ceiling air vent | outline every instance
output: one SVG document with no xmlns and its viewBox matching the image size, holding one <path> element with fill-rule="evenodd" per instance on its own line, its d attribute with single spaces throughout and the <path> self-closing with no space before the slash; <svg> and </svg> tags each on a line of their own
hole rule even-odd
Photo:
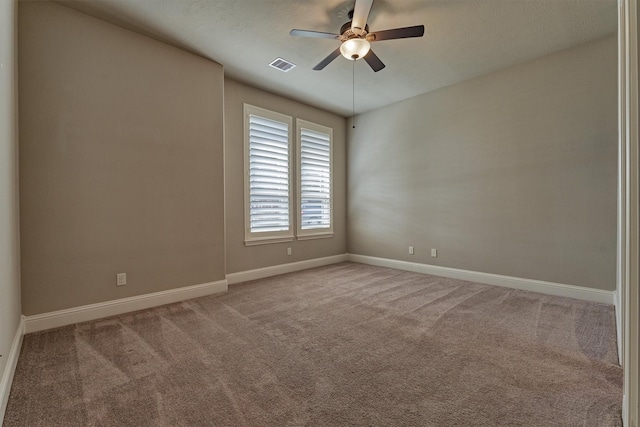
<svg viewBox="0 0 640 427">
<path fill-rule="evenodd" d="M 284 72 L 287 72 L 294 68 L 296 65 L 284 59 L 280 58 L 276 58 L 274 61 L 269 64 L 272 67 Z"/>
</svg>

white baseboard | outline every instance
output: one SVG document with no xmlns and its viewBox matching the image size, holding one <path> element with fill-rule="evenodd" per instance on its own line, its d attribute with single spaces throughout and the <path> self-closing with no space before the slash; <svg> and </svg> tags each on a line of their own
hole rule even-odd
<svg viewBox="0 0 640 427">
<path fill-rule="evenodd" d="M 618 351 L 618 362 L 622 367 L 623 361 L 623 340 L 624 340 L 622 328 L 623 325 L 621 293 L 618 288 L 614 293 L 615 318 L 616 324 L 617 345 Z"/>
<path fill-rule="evenodd" d="M 239 283 L 293 272 L 332 264 L 348 261 L 348 254 L 343 254 L 332 256 L 284 264 L 262 268 L 235 273 L 227 274 L 226 277 L 228 284 L 231 285 Z"/>
<path fill-rule="evenodd" d="M 396 260 L 359 255 L 349 254 L 349 260 L 355 262 L 398 269 L 408 271 L 452 278 L 462 280 L 535 292 L 552 295 L 614 305 L 614 291 L 608 291 L 543 281 L 479 272 Z"/>
<path fill-rule="evenodd" d="M 228 287 L 226 279 L 219 281 L 184 287 L 137 296 L 88 305 L 25 317 L 25 333 L 29 333 L 112 316 L 153 307 L 227 291 Z"/>
<path fill-rule="evenodd" d="M 24 332 L 24 316 L 21 316 L 21 318 L 14 336 L 5 367 L 0 380 L 0 423 L 1 425 L 5 414 L 13 380 L 22 344 Z"/>
</svg>

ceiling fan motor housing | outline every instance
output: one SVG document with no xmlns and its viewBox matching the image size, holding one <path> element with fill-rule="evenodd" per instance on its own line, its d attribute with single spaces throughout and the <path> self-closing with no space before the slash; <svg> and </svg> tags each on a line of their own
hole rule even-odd
<svg viewBox="0 0 640 427">
<path fill-rule="evenodd" d="M 368 25 L 365 25 L 364 31 L 363 29 L 361 33 L 356 33 L 352 28 L 352 21 L 349 21 L 342 26 L 340 30 L 341 37 L 342 41 L 348 40 L 354 38 L 365 38 L 367 34 L 369 29 Z"/>
</svg>

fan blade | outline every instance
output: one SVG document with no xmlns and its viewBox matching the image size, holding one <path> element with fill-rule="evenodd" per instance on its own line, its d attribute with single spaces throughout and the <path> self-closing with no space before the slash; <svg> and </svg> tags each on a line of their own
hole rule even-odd
<svg viewBox="0 0 640 427">
<path fill-rule="evenodd" d="M 377 72 L 385 68 L 385 65 L 379 58 L 372 50 L 369 50 L 369 51 L 363 58 L 373 70 L 375 72 Z"/>
<path fill-rule="evenodd" d="M 336 58 L 341 55 L 340 48 L 338 48 L 330 54 L 314 67 L 313 70 L 321 70 L 323 69 Z"/>
<path fill-rule="evenodd" d="M 352 30 L 357 28 L 361 30 L 365 30 L 368 17 L 374 0 L 356 0 L 354 10 L 352 21 Z"/>
<path fill-rule="evenodd" d="M 424 25 L 417 26 L 407 27 L 380 31 L 369 33 L 366 38 L 370 42 L 386 40 L 406 38 L 417 37 L 422 37 L 424 34 Z"/>
<path fill-rule="evenodd" d="M 340 35 L 331 33 L 312 31 L 296 29 L 290 30 L 290 35 L 293 36 L 311 37 L 316 38 L 339 39 Z"/>
</svg>

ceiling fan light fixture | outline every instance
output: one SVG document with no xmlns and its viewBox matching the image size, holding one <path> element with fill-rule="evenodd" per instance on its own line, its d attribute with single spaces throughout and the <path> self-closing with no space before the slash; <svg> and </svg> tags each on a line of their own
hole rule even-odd
<svg viewBox="0 0 640 427">
<path fill-rule="evenodd" d="M 353 38 L 343 42 L 340 47 L 340 51 L 342 55 L 346 58 L 350 60 L 355 60 L 359 59 L 363 57 L 369 52 L 370 48 L 370 42 L 363 38 Z"/>
</svg>

